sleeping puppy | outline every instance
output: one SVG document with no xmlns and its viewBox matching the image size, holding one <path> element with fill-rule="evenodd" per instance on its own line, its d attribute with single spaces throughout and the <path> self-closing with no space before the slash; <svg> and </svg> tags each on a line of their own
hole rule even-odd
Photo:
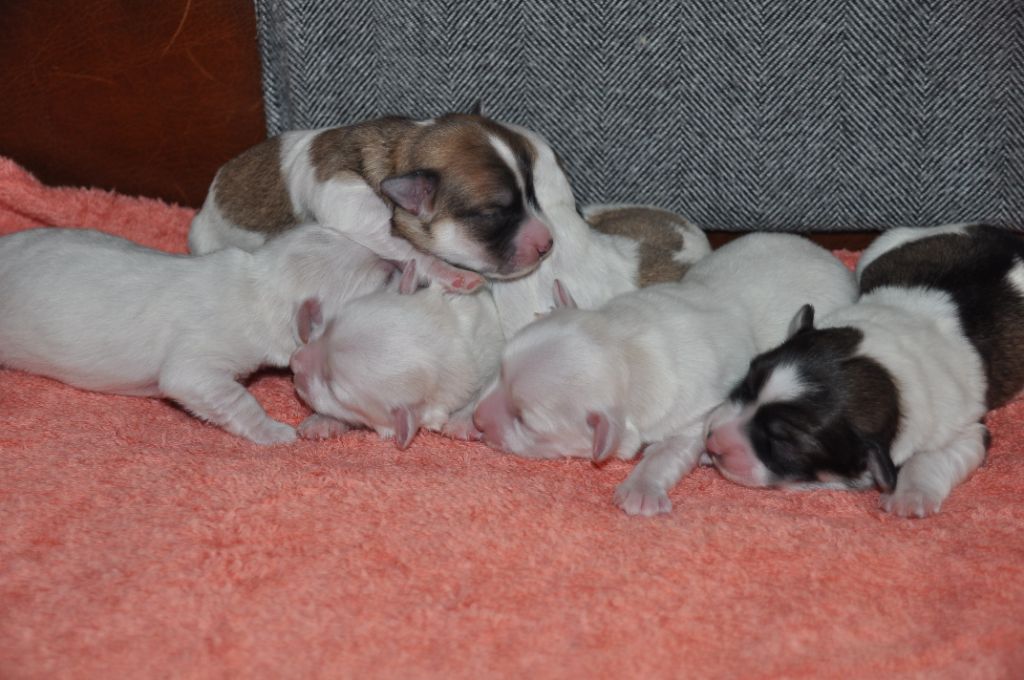
<svg viewBox="0 0 1024 680">
<path fill-rule="evenodd" d="M 540 158 L 550 151 L 515 130 L 478 115 L 448 114 L 435 120 L 415 121 L 403 118 L 383 118 L 332 129 L 288 132 L 263 142 L 225 164 L 216 174 L 205 202 L 191 225 L 188 244 L 192 253 L 203 254 L 229 245 L 250 250 L 307 219 L 337 230 L 386 259 L 397 261 L 417 260 L 420 272 L 439 280 L 453 290 L 472 290 L 483 281 L 475 271 L 491 279 L 515 278 L 533 271 L 553 247 L 544 197 L 546 171 Z"/>
<path fill-rule="evenodd" d="M 299 435 L 308 438 L 324 438 L 341 434 L 354 425 L 370 426 L 384 439 L 393 439 L 401 450 L 408 446 L 421 426 L 460 439 L 477 438 L 471 415 L 478 395 L 496 369 L 503 341 L 493 301 L 486 289 L 472 295 L 447 295 L 435 285 L 416 291 L 414 267 L 406 266 L 398 291 L 381 291 L 348 301 L 332 318 L 320 315 L 317 301 L 310 301 L 300 310 L 298 326 L 309 329 L 310 341 L 297 351 L 291 361 L 297 393 L 316 413 L 299 426 Z"/>
<path fill-rule="evenodd" d="M 733 241 L 695 264 L 681 283 L 657 285 L 619 296 L 596 310 L 572 309 L 572 301 L 563 290 L 555 293 L 564 307 L 524 328 L 505 346 L 499 375 L 475 409 L 474 420 L 488 444 L 514 454 L 531 457 L 587 456 L 599 462 L 611 457 L 630 459 L 646 444 L 643 459 L 616 491 L 615 502 L 628 513 L 650 515 L 671 510 L 667 492 L 696 464 L 703 450 L 704 418 L 742 374 L 750 357 L 784 339 L 787 328 L 775 315 L 784 310 L 793 312 L 809 301 L 831 309 L 851 302 L 855 294 L 853 275 L 827 251 L 802 238 L 783 234 L 752 234 Z"/>
<path fill-rule="evenodd" d="M 636 287 L 644 287 L 661 283 L 679 282 L 693 264 L 711 252 L 710 244 L 705 234 L 696 226 L 680 215 L 664 209 L 652 206 L 627 204 L 588 205 L 582 209 L 583 217 L 593 230 L 605 235 L 624 238 L 636 244 L 636 263 L 634 280 Z"/>
<path fill-rule="evenodd" d="M 615 296 L 650 284 L 678 280 L 689 266 L 711 251 L 704 233 L 683 218 L 663 210 L 641 206 L 593 206 L 580 213 L 562 164 L 548 144 L 535 133 L 513 126 L 508 126 L 528 140 L 537 152 L 534 164 L 534 184 L 539 203 L 543 206 L 557 245 L 532 275 L 513 280 L 493 281 L 491 287 L 505 337 L 510 338 L 519 330 L 550 309 L 550 297 L 556 278 L 571 292 L 582 309 L 596 308 Z"/>
<path fill-rule="evenodd" d="M 895 515 L 923 517 L 936 513 L 952 489 L 983 462 L 989 433 L 981 422 L 988 410 L 1004 404 L 1024 389 L 1024 241 L 988 226 L 951 225 L 929 229 L 903 228 L 883 233 L 864 253 L 857 268 L 862 295 L 857 303 L 823 316 L 815 328 L 813 310 L 805 307 L 794 320 L 792 336 L 781 346 L 754 359 L 747 374 L 710 418 L 707 448 L 719 470 L 732 481 L 751 486 L 862 488 L 876 485 L 882 489 L 881 507 Z"/>
<path fill-rule="evenodd" d="M 46 228 L 23 231 L 0 239 L 0 365 L 44 375 L 83 389 L 127 395 L 171 398 L 197 416 L 262 445 L 295 440 L 294 428 L 270 418 L 252 395 L 235 380 L 263 365 L 285 367 L 302 339 L 295 334 L 293 319 L 302 300 L 316 296 L 331 302 L 325 311 L 332 314 L 343 300 L 383 288 L 396 269 L 335 231 L 308 225 L 288 232 L 252 253 L 230 248 L 199 257 L 182 257 L 144 248 L 121 238 L 91 230 Z"/>
</svg>

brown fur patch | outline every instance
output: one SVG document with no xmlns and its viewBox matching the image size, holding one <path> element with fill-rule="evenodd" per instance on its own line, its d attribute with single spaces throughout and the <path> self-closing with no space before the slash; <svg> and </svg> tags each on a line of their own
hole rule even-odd
<svg viewBox="0 0 1024 680">
<path fill-rule="evenodd" d="M 1007 300 L 1005 313 L 995 320 L 993 339 L 988 349 L 987 364 L 988 381 L 987 400 L 990 409 L 1002 406 L 1011 401 L 1024 390 L 1024 300 L 1017 296 L 1015 300 L 1010 300 L 1016 291 L 1006 290 Z"/>
<path fill-rule="evenodd" d="M 638 275 L 638 286 L 644 287 L 660 283 L 680 281 L 689 267 L 672 259 L 684 248 L 684 239 L 676 229 L 689 224 L 684 218 L 672 212 L 656 208 L 631 206 L 603 211 L 589 217 L 588 221 L 595 230 L 606 234 L 626 237 L 638 243 L 640 259 Z"/>
<path fill-rule="evenodd" d="M 317 181 L 324 182 L 341 174 L 354 173 L 360 176 L 375 190 L 379 190 L 380 183 L 389 177 L 411 171 L 398 169 L 398 157 L 404 140 L 419 128 L 413 121 L 404 118 L 388 117 L 323 131 L 312 140 L 310 147 L 310 157 Z"/>
<path fill-rule="evenodd" d="M 862 294 L 881 286 L 924 286 L 948 292 L 956 302 L 964 332 L 984 361 L 987 383 L 986 401 L 989 409 L 1004 405 L 1024 388 L 1024 298 L 1010 285 L 1007 276 L 1017 262 L 1024 261 L 1024 242 L 1017 235 L 992 227 L 976 225 L 967 228 L 966 234 L 941 234 L 906 243 L 882 254 L 862 272 L 860 287 Z"/>
<path fill-rule="evenodd" d="M 214 187 L 216 204 L 222 215 L 229 221 L 247 230 L 269 234 L 275 234 L 295 226 L 298 221 L 290 201 L 280 164 L 280 138 L 272 138 L 253 147 L 226 163 L 217 174 Z"/>
<path fill-rule="evenodd" d="M 466 215 L 485 210 L 492 205 L 511 202 L 518 193 L 514 175 L 491 145 L 488 134 L 493 134 L 507 143 L 521 164 L 520 172 L 529 179 L 535 151 L 525 138 L 486 118 L 477 115 L 448 114 L 424 126 L 404 118 L 385 118 L 321 132 L 311 143 L 310 154 L 317 180 L 324 181 L 344 173 L 357 173 L 377 192 L 385 179 L 419 170 L 430 170 L 438 173 L 441 179 L 430 219 L 426 222 L 399 209 L 395 211 L 392 224 L 393 232 L 428 252 L 432 245 L 431 225 L 435 222 L 447 219 L 457 220 L 468 230 L 474 226 L 459 219 Z M 489 234 L 468 234 L 486 241 L 498 241 L 493 246 L 500 251 L 507 245 Z"/>
</svg>

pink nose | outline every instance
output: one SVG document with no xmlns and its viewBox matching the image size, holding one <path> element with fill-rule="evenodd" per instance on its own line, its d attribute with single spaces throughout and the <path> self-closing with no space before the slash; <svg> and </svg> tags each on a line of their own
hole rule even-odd
<svg viewBox="0 0 1024 680">
<path fill-rule="evenodd" d="M 537 218 L 532 218 L 522 226 L 515 242 L 516 251 L 515 264 L 517 268 L 532 266 L 553 249 L 553 238 L 547 226 Z"/>
<path fill-rule="evenodd" d="M 724 449 L 721 437 L 718 431 L 712 431 L 707 438 L 705 446 L 707 452 L 714 456 L 719 456 L 723 455 Z"/>
<path fill-rule="evenodd" d="M 483 440 L 487 443 L 498 448 L 502 448 L 501 429 L 502 420 L 508 421 L 503 394 L 500 390 L 494 390 L 481 400 L 473 414 L 473 423 L 475 427 L 482 435 Z"/>
<path fill-rule="evenodd" d="M 305 372 L 308 370 L 310 363 L 309 353 L 305 346 L 296 351 L 292 356 L 290 360 L 289 365 L 293 373 L 298 374 Z"/>
</svg>

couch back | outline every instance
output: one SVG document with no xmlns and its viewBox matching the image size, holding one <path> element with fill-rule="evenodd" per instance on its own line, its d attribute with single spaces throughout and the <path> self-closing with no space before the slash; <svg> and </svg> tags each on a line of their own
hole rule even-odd
<svg viewBox="0 0 1024 680">
<path fill-rule="evenodd" d="M 329 0 L 256 0 L 269 132 L 342 124 L 389 113 L 427 117 L 482 101 L 489 115 L 531 128 L 546 136 L 565 161 L 580 202 L 646 202 L 677 210 L 707 229 L 857 230 L 961 221 L 1024 225 L 1024 4 L 1017 0 L 801 0 L 695 0 L 691 2 L 608 0 L 372 0 L 340 3 Z"/>
</svg>

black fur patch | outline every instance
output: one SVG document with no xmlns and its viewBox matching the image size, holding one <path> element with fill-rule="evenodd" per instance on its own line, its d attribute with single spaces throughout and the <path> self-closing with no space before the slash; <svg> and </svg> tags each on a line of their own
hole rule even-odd
<svg viewBox="0 0 1024 680">
<path fill-rule="evenodd" d="M 987 383 L 986 403 L 989 409 L 1004 405 L 1024 388 L 1024 297 L 1009 283 L 1008 274 L 1015 265 L 1024 261 L 1024 240 L 996 227 L 977 225 L 966 228 L 966 235 L 942 234 L 904 244 L 881 255 L 862 272 L 860 287 L 862 295 L 882 286 L 925 287 L 947 292 L 956 304 L 962 329 L 984 361 Z"/>
<path fill-rule="evenodd" d="M 771 402 L 761 405 L 747 425 L 747 434 L 759 459 L 780 482 L 818 482 L 822 474 L 843 479 L 851 486 L 855 485 L 869 468 L 872 456 L 882 456 L 882 463 L 892 468 L 889 450 L 898 430 L 900 415 L 898 391 L 891 375 L 875 360 L 855 354 L 864 336 L 860 330 L 847 327 L 800 331 L 780 346 L 753 359 L 746 378 L 732 391 L 731 400 L 753 404 L 776 368 L 790 366 L 796 369 L 805 388 L 801 395 L 791 400 Z"/>
</svg>

